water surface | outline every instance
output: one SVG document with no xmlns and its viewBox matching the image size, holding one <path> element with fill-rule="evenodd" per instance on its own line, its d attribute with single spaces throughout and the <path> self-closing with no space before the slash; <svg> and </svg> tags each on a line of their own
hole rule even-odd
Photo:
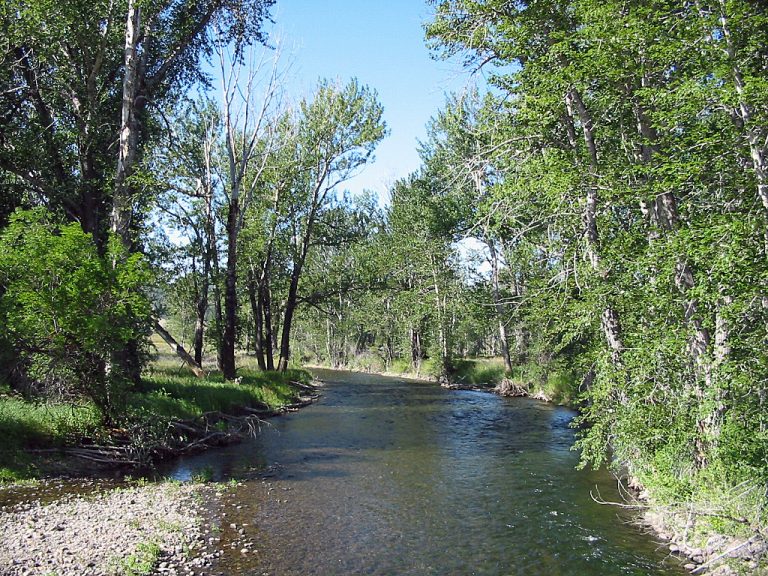
<svg viewBox="0 0 768 576">
<path fill-rule="evenodd" d="M 318 371 L 318 376 L 326 382 L 320 402 L 288 417 L 272 419 L 252 441 L 175 462 L 173 475 L 184 480 L 204 468 L 213 468 L 215 479 L 247 479 L 231 496 L 240 507 L 231 507 L 227 520 L 247 524 L 257 551 L 243 555 L 237 549 L 226 554 L 216 568 L 223 573 L 291 575 L 332 575 L 355 574 L 386 575 L 623 575 L 684 574 L 678 564 L 666 557 L 663 547 L 629 521 L 618 508 L 597 504 L 590 495 L 598 493 L 607 500 L 619 500 L 614 479 L 604 472 L 574 470 L 579 456 L 570 449 L 575 436 L 568 425 L 574 414 L 570 410 L 527 399 L 506 399 L 482 392 L 445 390 L 433 384 L 354 373 Z"/>
</svg>

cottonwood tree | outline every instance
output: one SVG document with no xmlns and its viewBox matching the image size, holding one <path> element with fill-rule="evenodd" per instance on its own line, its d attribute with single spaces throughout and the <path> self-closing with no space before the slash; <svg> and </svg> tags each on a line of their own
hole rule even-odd
<svg viewBox="0 0 768 576">
<path fill-rule="evenodd" d="M 0 114 L 3 136 L 0 142 L 0 166 L 5 180 L 24 187 L 33 203 L 43 204 L 80 223 L 85 232 L 90 233 L 101 255 L 105 254 L 109 232 L 117 236 L 129 252 L 136 251 L 151 190 L 142 186 L 136 170 L 153 138 L 159 108 L 194 82 L 208 82 L 200 64 L 218 44 L 231 44 L 238 55 L 247 44 L 264 40 L 262 29 L 272 0 L 229 0 L 152 2 L 120 1 L 55 3 L 47 0 L 4 3 L 0 15 L 4 32 L 2 89 L 0 93 Z M 113 368 L 136 382 L 141 366 L 138 341 L 131 341 L 113 361 Z M 210 32 L 215 22 L 223 32 L 215 35 Z"/>
<path fill-rule="evenodd" d="M 251 53 L 247 61 L 232 59 L 223 45 L 218 50 L 222 96 L 222 122 L 224 131 L 225 161 L 224 209 L 226 213 L 224 228 L 226 236 L 226 267 L 224 271 L 224 311 L 221 350 L 221 368 L 225 378 L 232 379 L 236 377 L 235 354 L 238 304 L 237 293 L 237 272 L 238 238 L 243 227 L 245 217 L 262 185 L 265 172 L 275 149 L 282 145 L 277 127 L 281 103 L 279 54 Z"/>
<path fill-rule="evenodd" d="M 765 401 L 763 354 L 747 347 L 764 338 L 765 214 L 761 183 L 765 142 L 765 5 L 735 0 L 687 3 L 573 0 L 535 3 L 447 0 L 432 2 L 437 13 L 426 29 L 433 46 L 446 55 L 463 55 L 469 68 L 487 67 L 502 102 L 491 140 L 498 180 L 488 187 L 486 211 L 492 214 L 513 267 L 526 263 L 527 289 L 520 303 L 528 318 L 550 336 L 553 352 L 573 356 L 584 377 L 586 403 L 580 445 L 584 459 L 600 463 L 610 447 L 613 457 L 650 486 L 664 485 L 663 494 L 687 499 L 706 484 L 712 470 L 728 470 L 718 481 L 719 489 L 764 477 L 765 421 L 757 416 Z M 749 440 L 747 425 L 761 431 L 761 440 Z M 748 473 L 738 459 L 750 460 Z"/>
<path fill-rule="evenodd" d="M 217 104 L 206 96 L 197 100 L 184 103 L 174 111 L 171 136 L 166 146 L 156 146 L 146 170 L 155 174 L 156 186 L 165 191 L 158 199 L 157 207 L 163 220 L 185 243 L 180 249 L 189 263 L 184 272 L 190 281 L 195 318 L 192 342 L 194 362 L 198 367 L 202 366 L 206 320 L 211 299 L 217 312 L 213 333 L 217 336 L 221 331 L 221 308 L 217 277 L 218 266 L 217 213 L 221 200 L 222 181 L 219 168 L 221 148 L 221 117 Z M 213 339 L 218 349 L 220 337 Z M 215 298 L 209 298 L 212 290 Z"/>
<path fill-rule="evenodd" d="M 290 357 L 291 331 L 298 301 L 299 284 L 318 219 L 332 198 L 335 190 L 371 160 L 376 146 L 386 134 L 386 128 L 382 119 L 383 109 L 372 89 L 352 80 L 343 86 L 326 81 L 321 82 L 314 94 L 300 103 L 296 119 L 298 123 L 297 140 L 298 171 L 285 209 L 291 236 L 290 259 L 292 263 L 281 331 L 278 370 L 286 371 Z"/>
</svg>

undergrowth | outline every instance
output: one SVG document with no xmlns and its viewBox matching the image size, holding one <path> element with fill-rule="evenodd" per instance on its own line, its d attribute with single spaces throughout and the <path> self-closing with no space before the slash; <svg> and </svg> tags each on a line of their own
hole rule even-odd
<svg viewBox="0 0 768 576">
<path fill-rule="evenodd" d="M 308 383 L 312 377 L 304 370 L 289 370 L 285 373 L 261 372 L 253 366 L 248 357 L 241 357 L 237 381 L 225 381 L 220 373 L 213 371 L 204 379 L 199 379 L 167 354 L 159 354 L 148 367 L 140 384 L 130 393 L 125 407 L 122 426 L 140 442 L 150 444 L 161 440 L 170 419 L 191 420 L 211 411 L 235 415 L 244 408 L 276 408 L 293 402 L 298 393 L 292 382 Z M 102 414 L 92 402 L 85 400 L 62 402 L 29 401 L 5 387 L 0 390 L 0 482 L 13 482 L 36 476 L 39 458 L 31 454 L 29 450 L 45 450 L 77 445 L 86 439 L 96 443 L 108 440 L 109 432 L 103 425 Z"/>
</svg>

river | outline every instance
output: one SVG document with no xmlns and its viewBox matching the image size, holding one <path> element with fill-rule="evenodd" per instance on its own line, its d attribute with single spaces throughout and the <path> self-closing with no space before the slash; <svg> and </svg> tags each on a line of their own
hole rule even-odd
<svg viewBox="0 0 768 576">
<path fill-rule="evenodd" d="M 603 471 L 575 471 L 579 456 L 571 449 L 575 434 L 569 426 L 573 411 L 525 398 L 508 399 L 477 391 L 447 391 L 434 384 L 355 373 L 316 371 L 324 383 L 321 400 L 302 411 L 269 421 L 254 440 L 176 461 L 168 473 L 182 481 L 205 469 L 218 480 L 243 479 L 233 490 L 227 520 L 249 526 L 256 543 L 255 552 L 244 555 L 234 548 L 214 567 L 225 574 L 316 575 L 541 575 L 556 576 L 684 574 L 678 563 L 666 557 L 665 548 L 630 522 L 624 510 L 594 502 L 591 495 L 619 501 L 615 480 Z"/>
</svg>

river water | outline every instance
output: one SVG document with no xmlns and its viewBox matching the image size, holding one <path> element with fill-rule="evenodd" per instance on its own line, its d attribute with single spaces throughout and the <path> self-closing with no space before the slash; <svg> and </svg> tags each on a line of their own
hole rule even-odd
<svg viewBox="0 0 768 576">
<path fill-rule="evenodd" d="M 218 480 L 234 478 L 244 480 L 229 496 L 231 504 L 226 521 L 246 524 L 257 547 L 246 555 L 233 548 L 215 568 L 225 574 L 316 575 L 601 575 L 684 574 L 677 561 L 667 558 L 663 547 L 629 521 L 619 508 L 597 504 L 590 495 L 619 501 L 615 480 L 605 472 L 574 470 L 579 456 L 571 450 L 575 435 L 569 426 L 573 411 L 524 398 L 507 399 L 481 392 L 444 390 L 435 384 L 354 373 L 316 371 L 325 384 L 318 403 L 299 412 L 269 421 L 254 440 L 175 462 L 170 475 L 183 480 L 205 469 Z"/>
</svg>

